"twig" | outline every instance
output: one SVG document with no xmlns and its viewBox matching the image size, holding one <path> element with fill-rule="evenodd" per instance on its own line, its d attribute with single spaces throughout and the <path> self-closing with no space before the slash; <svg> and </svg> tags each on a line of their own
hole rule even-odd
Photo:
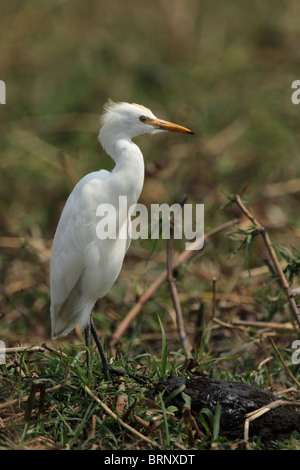
<svg viewBox="0 0 300 470">
<path fill-rule="evenodd" d="M 68 355 L 65 353 L 60 349 L 56 349 L 47 345 L 48 344 L 44 343 L 42 344 L 42 348 L 43 348 L 48 351 L 55 354 L 61 358 L 62 357 L 68 358 Z"/>
<path fill-rule="evenodd" d="M 257 328 L 273 329 L 272 330 L 278 329 L 290 331 L 297 331 L 295 327 L 292 323 L 288 322 L 287 323 L 271 322 L 260 321 L 250 320 L 241 320 L 237 319 L 231 321 L 232 326 L 233 325 L 242 326 L 249 326 Z"/>
<path fill-rule="evenodd" d="M 138 431 L 133 428 L 126 423 L 120 418 L 103 402 L 97 397 L 87 385 L 84 386 L 84 387 L 87 393 L 100 405 L 102 409 L 114 419 L 122 426 L 130 432 L 136 436 L 154 447 L 158 447 L 158 444 L 154 441 L 145 436 Z"/>
<path fill-rule="evenodd" d="M 281 362 L 286 372 L 293 381 L 298 387 L 300 387 L 300 383 L 294 376 L 286 365 L 279 351 L 272 338 L 270 337 L 268 338 L 272 346 Z"/>
<path fill-rule="evenodd" d="M 231 329 L 235 329 L 242 328 L 241 326 L 235 326 L 233 322 L 226 322 L 216 317 L 215 316 L 212 320 L 216 323 L 220 325 L 221 326 Z"/>
<path fill-rule="evenodd" d="M 214 277 L 212 281 L 212 293 L 213 297 L 212 308 L 212 318 L 216 317 L 215 316 L 216 310 L 216 278 Z"/>
<path fill-rule="evenodd" d="M 243 204 L 239 195 L 234 195 L 233 199 L 237 204 L 243 213 L 257 228 L 262 236 L 265 243 L 267 249 L 271 258 L 275 269 L 280 280 L 281 285 L 284 291 L 291 310 L 300 329 L 300 313 L 298 309 L 297 305 L 292 295 L 292 291 L 289 286 L 277 257 L 271 241 L 267 231 L 257 220 Z"/>
<path fill-rule="evenodd" d="M 5 352 L 6 354 L 17 353 L 26 351 L 27 352 L 44 352 L 45 350 L 45 348 L 38 346 L 22 346 L 18 347 L 14 347 L 10 348 L 0 349 L 0 352 Z"/>
<path fill-rule="evenodd" d="M 173 255 L 172 251 L 173 243 L 173 229 L 170 229 L 171 235 L 167 241 L 167 279 L 169 284 L 170 292 L 173 304 L 176 314 L 177 331 L 183 348 L 186 351 L 187 357 L 192 357 L 191 350 L 192 352 L 192 347 L 187 337 L 184 325 L 181 306 L 179 299 L 178 294 L 173 275 Z"/>
<path fill-rule="evenodd" d="M 32 412 L 34 405 L 36 394 L 39 390 L 39 404 L 38 413 L 39 415 L 42 411 L 44 407 L 45 395 L 45 384 L 42 382 L 36 381 L 31 384 L 31 389 L 26 405 L 24 416 L 24 420 L 28 422 L 30 420 Z"/>
<path fill-rule="evenodd" d="M 188 440 L 190 446 L 195 446 L 195 441 L 194 434 L 196 434 L 199 439 L 203 439 L 204 438 L 204 434 L 203 433 L 199 428 L 196 420 L 194 416 L 192 415 L 190 407 L 186 404 L 183 407 L 183 417 Z"/>
<path fill-rule="evenodd" d="M 128 313 L 116 330 L 111 339 L 110 344 L 111 347 L 115 347 L 115 346 L 131 323 L 134 319 L 139 313 L 143 307 L 154 294 L 161 285 L 166 281 L 167 277 L 167 270 L 164 270 L 155 281 L 153 281 L 149 287 L 139 298 L 136 303 Z M 196 253 L 198 253 L 197 248 L 200 242 L 197 239 L 189 248 L 191 249 L 182 251 L 178 258 L 176 266 L 180 266 L 192 257 Z M 204 240 L 208 241 L 207 240 L 216 234 L 225 230 L 234 225 L 238 223 L 239 219 L 234 219 L 233 221 L 227 222 L 212 230 L 208 232 L 204 235 Z"/>
<path fill-rule="evenodd" d="M 274 401 L 262 407 L 247 414 L 246 414 L 245 418 L 244 429 L 244 440 L 248 442 L 249 436 L 249 428 L 250 422 L 256 419 L 272 409 L 274 409 L 280 406 L 293 406 L 300 407 L 300 401 L 288 401 L 279 399 L 279 400 Z"/>
<path fill-rule="evenodd" d="M 195 442 L 192 424 L 191 415 L 192 417 L 190 408 L 186 405 L 184 405 L 183 410 L 183 417 L 185 425 L 186 432 L 188 440 L 189 445 L 193 447 L 195 446 Z"/>
</svg>

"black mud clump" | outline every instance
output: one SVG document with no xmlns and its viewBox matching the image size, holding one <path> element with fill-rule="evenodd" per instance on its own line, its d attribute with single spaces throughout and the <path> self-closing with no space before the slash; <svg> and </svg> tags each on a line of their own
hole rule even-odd
<svg viewBox="0 0 300 470">
<path fill-rule="evenodd" d="M 148 395 L 154 400 L 158 393 L 164 391 L 164 398 L 169 397 L 173 392 L 184 384 L 185 386 L 184 393 L 191 397 L 191 411 L 201 427 L 198 417 L 201 410 L 206 407 L 214 413 L 218 402 L 221 406 L 220 435 L 230 439 L 243 439 L 244 431 L 245 415 L 278 399 L 273 393 L 256 387 L 241 383 L 199 377 L 187 379 L 180 377 L 166 377 L 153 384 Z M 280 406 L 269 411 L 258 418 L 250 422 L 250 437 L 259 436 L 262 442 L 281 441 L 290 438 L 293 432 L 300 433 L 300 408 L 293 406 Z M 181 414 L 184 404 L 184 400 L 179 393 L 167 403 L 176 406 Z"/>
</svg>

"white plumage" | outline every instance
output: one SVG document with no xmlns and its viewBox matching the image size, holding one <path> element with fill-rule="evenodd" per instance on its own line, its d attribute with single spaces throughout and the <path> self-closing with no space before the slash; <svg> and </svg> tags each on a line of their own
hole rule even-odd
<svg viewBox="0 0 300 470">
<path fill-rule="evenodd" d="M 133 143 L 131 139 L 143 133 L 155 133 L 165 130 L 189 133 L 193 132 L 180 126 L 157 119 L 150 110 L 140 105 L 125 103 L 114 103 L 110 100 L 105 106 L 101 120 L 102 126 L 98 137 L 104 149 L 115 160 L 115 167 L 111 173 L 105 170 L 96 171 L 85 176 L 78 182 L 67 201 L 58 224 L 53 243 L 50 268 L 50 284 L 52 337 L 66 336 L 79 322 L 83 330 L 88 327 L 95 302 L 109 291 L 119 275 L 130 240 L 121 238 L 100 240 L 96 234 L 96 226 L 100 219 L 96 215 L 97 207 L 101 204 L 110 204 L 115 207 L 117 218 L 117 234 L 121 229 L 118 223 L 119 217 L 118 208 L 119 196 L 126 196 L 129 207 L 138 201 L 144 182 L 144 163 L 143 156 L 138 146 Z M 121 220 L 126 224 L 127 213 Z"/>
</svg>

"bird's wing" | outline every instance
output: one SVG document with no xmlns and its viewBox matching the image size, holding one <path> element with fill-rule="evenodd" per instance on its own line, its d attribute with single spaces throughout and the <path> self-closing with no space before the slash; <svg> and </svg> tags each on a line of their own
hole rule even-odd
<svg viewBox="0 0 300 470">
<path fill-rule="evenodd" d="M 95 221 L 96 208 L 101 198 L 101 186 L 110 173 L 102 169 L 100 172 L 94 172 L 87 175 L 76 185 L 69 197 L 62 212 L 55 235 L 52 248 L 50 268 L 50 284 L 51 306 L 52 321 L 55 321 L 55 317 L 66 301 L 83 274 L 84 270 L 84 255 L 86 247 L 94 241 L 96 220 Z M 96 193 L 97 197 L 94 201 L 91 195 Z M 94 217 L 95 223 L 91 225 L 91 221 Z"/>
</svg>

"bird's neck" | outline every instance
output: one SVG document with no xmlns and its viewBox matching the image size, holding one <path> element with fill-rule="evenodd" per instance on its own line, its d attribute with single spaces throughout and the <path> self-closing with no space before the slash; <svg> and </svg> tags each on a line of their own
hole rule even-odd
<svg viewBox="0 0 300 470">
<path fill-rule="evenodd" d="M 118 181 L 120 195 L 127 195 L 132 202 L 133 203 L 137 202 L 143 186 L 144 180 L 144 161 L 143 156 L 138 146 L 132 142 L 129 137 L 121 133 L 112 137 L 111 133 L 105 131 L 104 126 L 99 133 L 99 140 L 107 154 L 115 161 L 115 166 L 112 173 L 115 176 L 116 182 Z"/>
</svg>

